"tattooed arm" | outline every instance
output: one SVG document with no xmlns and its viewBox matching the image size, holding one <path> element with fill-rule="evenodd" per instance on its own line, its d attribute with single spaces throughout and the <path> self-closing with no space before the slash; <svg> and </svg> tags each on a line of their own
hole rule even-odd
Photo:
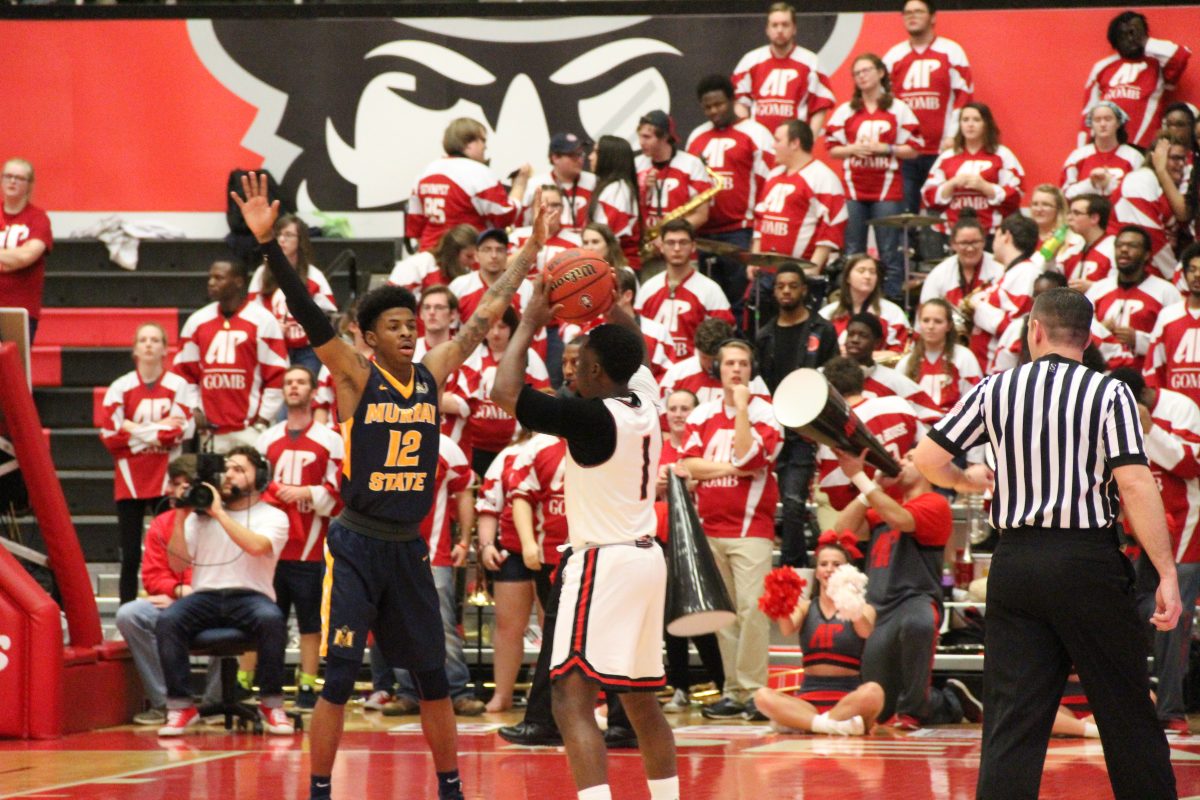
<svg viewBox="0 0 1200 800">
<path fill-rule="evenodd" d="M 493 321 L 504 313 L 521 282 L 528 274 L 547 236 L 546 214 L 542 208 L 539 191 L 534 197 L 533 206 L 536 210 L 530 238 L 519 251 L 510 257 L 505 271 L 485 292 L 477 308 L 452 339 L 437 346 L 428 352 L 422 362 L 429 369 L 441 387 L 447 377 L 455 372 L 483 340 Z"/>
</svg>

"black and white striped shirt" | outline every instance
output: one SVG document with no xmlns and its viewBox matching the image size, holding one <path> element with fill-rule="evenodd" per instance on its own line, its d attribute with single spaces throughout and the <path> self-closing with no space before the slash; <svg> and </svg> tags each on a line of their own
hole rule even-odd
<svg viewBox="0 0 1200 800">
<path fill-rule="evenodd" d="M 991 524 L 998 529 L 1025 527 L 1088 529 L 1110 528 L 1119 513 L 1119 495 L 1111 469 L 1128 464 L 1147 464 L 1137 406 L 1128 385 L 1053 353 L 1031 363 L 986 377 L 931 429 L 930 438 L 956 456 L 987 440 L 996 456 L 996 486 L 990 514 Z"/>
</svg>

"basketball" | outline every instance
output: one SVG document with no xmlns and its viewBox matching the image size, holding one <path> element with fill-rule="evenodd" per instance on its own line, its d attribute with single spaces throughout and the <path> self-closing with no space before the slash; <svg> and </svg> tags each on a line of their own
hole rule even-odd
<svg viewBox="0 0 1200 800">
<path fill-rule="evenodd" d="M 615 287 L 615 279 L 611 266 L 603 259 L 593 252 L 581 249 L 572 249 L 563 252 L 554 257 L 546 267 L 550 280 L 548 294 L 551 305 L 562 305 L 557 315 L 560 319 L 570 322 L 583 322 L 605 312 L 610 308 Z"/>
</svg>

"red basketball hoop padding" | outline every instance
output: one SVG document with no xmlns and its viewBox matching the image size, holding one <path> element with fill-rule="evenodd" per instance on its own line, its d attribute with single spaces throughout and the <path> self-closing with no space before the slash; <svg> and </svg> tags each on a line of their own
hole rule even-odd
<svg viewBox="0 0 1200 800">
<path fill-rule="evenodd" d="M 62 635 L 59 608 L 41 587 L 5 548 L 0 547 L 0 738 L 55 738 L 61 735 L 64 725 Z"/>
</svg>

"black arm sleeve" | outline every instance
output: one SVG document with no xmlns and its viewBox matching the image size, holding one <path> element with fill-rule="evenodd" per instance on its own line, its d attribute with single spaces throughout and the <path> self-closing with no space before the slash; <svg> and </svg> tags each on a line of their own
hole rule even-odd
<svg viewBox="0 0 1200 800">
<path fill-rule="evenodd" d="M 336 334 L 327 316 L 315 303 L 297 272 L 293 269 L 276 241 L 274 239 L 261 246 L 267 258 L 267 265 L 280 288 L 284 293 L 289 311 L 305 331 L 312 347 L 318 347 L 334 339 Z"/>
<path fill-rule="evenodd" d="M 536 390 L 526 384 L 519 395 L 516 407 L 516 419 L 524 427 L 535 431 L 559 436 L 567 440 L 572 457 L 582 466 L 595 466 L 608 460 L 616 450 L 616 426 L 612 415 L 600 399 L 563 398 L 551 396 Z"/>
</svg>

